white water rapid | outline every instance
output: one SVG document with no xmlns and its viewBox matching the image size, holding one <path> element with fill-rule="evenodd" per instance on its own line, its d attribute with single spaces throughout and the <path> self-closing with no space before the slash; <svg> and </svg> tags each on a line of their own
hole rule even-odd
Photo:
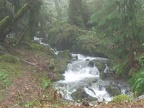
<svg viewBox="0 0 144 108">
<path fill-rule="evenodd" d="M 73 92 L 74 92 L 80 89 L 82 90 L 82 89 L 89 95 L 94 98 L 98 99 L 98 101 L 103 101 L 101 100 L 110 101 L 112 99 L 106 91 L 104 87 L 100 87 L 99 83 L 106 83 L 102 81 L 99 76 L 99 71 L 97 67 L 95 66 L 92 67 L 88 66 L 89 61 L 95 59 L 104 59 L 102 58 L 90 57 L 86 57 L 82 55 L 78 54 L 72 54 L 72 56 L 78 58 L 77 60 L 73 61 L 72 62 L 68 64 L 67 69 L 65 72 L 64 77 L 65 75 L 65 80 L 63 80 L 56 82 L 55 87 L 56 85 L 56 89 L 60 90 L 60 91 L 65 99 L 69 100 L 73 100 L 72 96 L 71 96 Z"/>
<path fill-rule="evenodd" d="M 81 92 L 81 98 L 86 98 L 89 100 L 94 100 L 103 101 L 103 100 L 107 101 L 111 101 L 113 97 L 110 96 L 106 90 L 106 86 L 110 85 L 113 83 L 118 83 L 117 87 L 120 88 L 122 94 L 125 94 L 126 92 L 129 88 L 126 82 L 125 81 L 113 80 L 101 80 L 98 69 L 95 65 L 93 66 L 89 66 L 89 62 L 92 60 L 105 61 L 108 59 L 97 57 L 92 57 L 84 56 L 80 54 L 72 54 L 74 60 L 70 61 L 72 62 L 68 64 L 67 69 L 66 69 L 64 74 L 65 78 L 65 80 L 57 81 L 54 85 L 57 90 L 59 90 L 62 95 L 64 99 L 69 100 L 75 100 L 72 95 L 73 95 L 76 91 L 78 96 Z M 42 38 L 40 38 L 34 37 L 34 41 L 37 41 L 41 44 L 45 46 L 49 46 L 50 48 L 49 44 L 42 42 Z M 109 68 L 105 62 L 105 66 L 104 73 L 106 74 L 109 70 Z M 56 55 L 60 52 L 51 48 L 55 53 Z"/>
</svg>

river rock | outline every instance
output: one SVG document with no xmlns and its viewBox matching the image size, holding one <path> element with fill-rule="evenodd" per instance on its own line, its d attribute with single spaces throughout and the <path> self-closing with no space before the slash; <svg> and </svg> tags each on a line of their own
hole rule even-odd
<svg viewBox="0 0 144 108">
<path fill-rule="evenodd" d="M 115 84 L 111 84 L 107 86 L 106 87 L 106 91 L 111 95 L 109 96 L 113 96 L 120 95 L 121 94 L 121 90 L 119 86 Z"/>
<path fill-rule="evenodd" d="M 58 53 L 58 57 L 61 59 L 65 59 L 69 60 L 73 57 L 72 56 L 69 50 L 63 50 L 65 51 L 61 51 Z"/>
<path fill-rule="evenodd" d="M 83 101 L 81 100 L 86 99 L 90 101 L 97 101 L 97 99 L 88 95 L 85 91 L 84 89 L 80 88 L 78 88 L 75 92 L 71 93 L 73 94 L 71 95 L 74 100 L 78 100 Z"/>
<path fill-rule="evenodd" d="M 92 61 L 91 60 L 88 64 L 88 66 L 93 67 L 94 67 L 95 63 Z"/>
<path fill-rule="evenodd" d="M 64 76 L 62 74 L 58 74 L 50 72 L 49 74 L 48 72 L 48 78 L 53 82 L 61 80 L 64 80 Z"/>
</svg>

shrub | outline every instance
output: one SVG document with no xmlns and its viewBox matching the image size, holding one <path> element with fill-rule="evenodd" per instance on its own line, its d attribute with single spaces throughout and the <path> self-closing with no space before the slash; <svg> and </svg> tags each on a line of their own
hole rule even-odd
<svg viewBox="0 0 144 108">
<path fill-rule="evenodd" d="M 127 95 L 123 94 L 121 95 L 115 96 L 112 101 L 113 102 L 121 102 L 128 101 L 129 102 L 130 101 L 130 97 Z"/>
<path fill-rule="evenodd" d="M 135 96 L 138 96 L 144 94 L 144 68 L 140 70 L 135 74 L 133 76 L 129 81 L 133 91 L 135 94 Z"/>
</svg>

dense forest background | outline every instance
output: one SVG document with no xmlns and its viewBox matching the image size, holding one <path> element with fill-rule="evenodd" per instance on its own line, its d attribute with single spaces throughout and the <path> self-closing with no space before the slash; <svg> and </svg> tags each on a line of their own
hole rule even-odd
<svg viewBox="0 0 144 108">
<path fill-rule="evenodd" d="M 72 52 L 95 56 L 106 57 L 113 61 L 113 71 L 115 71 L 116 76 L 122 77 L 125 76 L 128 78 L 132 88 L 136 96 L 140 95 L 144 93 L 144 0 L 0 0 L 0 43 L 1 45 L 0 50 L 3 51 L 2 44 L 8 44 L 16 46 L 16 45 L 20 46 L 32 42 L 34 37 L 42 37 L 44 42 L 49 44 L 58 50 L 63 50 L 67 49 Z"/>
</svg>

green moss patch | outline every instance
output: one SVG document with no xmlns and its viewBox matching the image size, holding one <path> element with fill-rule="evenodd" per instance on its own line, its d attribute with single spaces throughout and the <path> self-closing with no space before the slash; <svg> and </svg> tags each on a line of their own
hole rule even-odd
<svg viewBox="0 0 144 108">
<path fill-rule="evenodd" d="M 13 56 L 9 55 L 2 55 L 0 58 L 1 61 L 11 63 L 18 63 L 19 60 Z"/>
<path fill-rule="evenodd" d="M 127 95 L 123 94 L 121 95 L 115 96 L 112 101 L 113 102 L 126 102 L 124 101 L 128 102 L 127 101 L 129 102 L 130 101 L 130 97 Z"/>
</svg>

